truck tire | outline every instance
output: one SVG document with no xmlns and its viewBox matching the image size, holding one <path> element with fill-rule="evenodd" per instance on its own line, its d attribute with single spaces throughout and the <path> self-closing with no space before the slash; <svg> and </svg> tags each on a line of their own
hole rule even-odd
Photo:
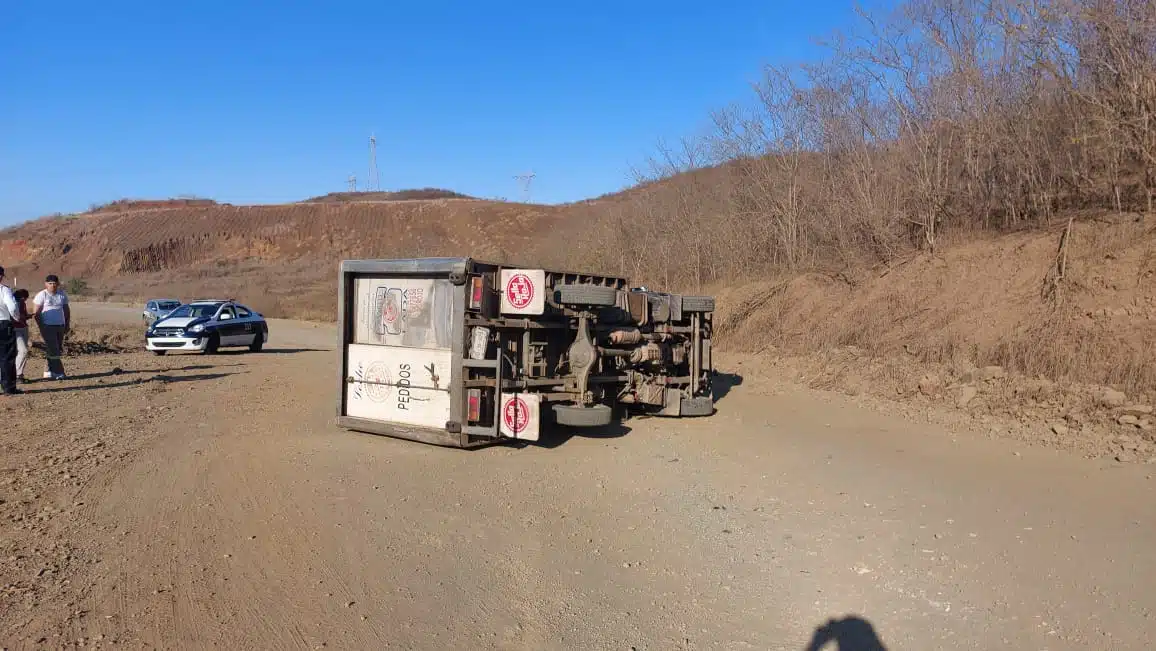
<svg viewBox="0 0 1156 651">
<path fill-rule="evenodd" d="M 682 311 L 687 312 L 715 312 L 715 300 L 713 297 L 701 296 L 682 296 Z"/>
<path fill-rule="evenodd" d="M 555 289 L 556 301 L 561 304 L 598 306 L 615 306 L 617 302 L 617 292 L 616 288 L 596 285 L 576 284 L 569 285 L 558 285 Z"/>
<path fill-rule="evenodd" d="M 609 425 L 612 421 L 613 414 L 611 408 L 605 405 L 596 405 L 589 407 L 565 404 L 555 404 L 553 408 L 557 424 L 578 427 L 599 427 Z"/>
<path fill-rule="evenodd" d="M 708 416 L 714 414 L 714 405 L 712 397 L 695 397 L 697 398 L 682 399 L 680 407 L 681 416 L 685 417 Z"/>
</svg>

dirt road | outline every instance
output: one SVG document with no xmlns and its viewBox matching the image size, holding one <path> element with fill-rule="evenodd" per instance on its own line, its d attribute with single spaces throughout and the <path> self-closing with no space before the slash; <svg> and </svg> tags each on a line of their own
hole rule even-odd
<svg viewBox="0 0 1156 651">
<path fill-rule="evenodd" d="M 598 436 L 560 434 L 542 446 L 459 451 L 338 430 L 331 425 L 335 337 L 330 327 L 275 321 L 267 353 L 207 356 L 129 354 L 88 362 L 153 379 L 147 382 L 113 381 L 96 371 L 78 374 L 47 397 L 32 392 L 6 407 L 9 417 L 46 399 L 64 414 L 54 428 L 40 428 L 7 447 L 0 499 L 27 498 L 11 539 L 17 575 L 1 595 L 0 640 L 8 647 L 111 643 L 130 648 L 806 649 L 817 629 L 833 618 L 844 649 L 869 649 L 871 630 L 888 649 L 1151 649 L 1156 632 L 1154 465 L 1114 465 L 921 427 L 855 404 L 847 398 L 798 390 L 724 362 L 724 370 L 746 376 L 719 400 L 717 416 L 695 421 L 644 420 Z M 78 317 L 137 321 L 125 308 L 77 306 Z"/>
</svg>

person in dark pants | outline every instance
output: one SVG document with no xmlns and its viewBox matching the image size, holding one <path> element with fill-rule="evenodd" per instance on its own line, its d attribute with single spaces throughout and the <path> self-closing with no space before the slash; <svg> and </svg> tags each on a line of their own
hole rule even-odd
<svg viewBox="0 0 1156 651">
<path fill-rule="evenodd" d="M 39 292 L 33 299 L 34 306 L 31 315 L 37 321 L 45 346 L 45 351 L 48 367 L 44 374 L 45 379 L 63 380 L 66 376 L 62 362 L 65 336 L 69 333 L 71 315 L 68 297 L 60 287 L 59 279 L 54 273 L 46 276 L 45 289 Z"/>
<path fill-rule="evenodd" d="M 4 269 L 0 266 L 0 387 L 4 394 L 10 395 L 23 393 L 16 385 L 16 371 L 17 343 L 16 323 L 20 318 L 19 306 L 10 287 L 2 284 L 5 275 Z"/>
</svg>

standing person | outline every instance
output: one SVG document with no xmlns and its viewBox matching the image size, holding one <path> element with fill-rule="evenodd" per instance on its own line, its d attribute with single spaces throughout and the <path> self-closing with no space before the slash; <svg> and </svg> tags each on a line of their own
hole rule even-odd
<svg viewBox="0 0 1156 651">
<path fill-rule="evenodd" d="M 45 343 L 48 367 L 43 378 L 61 380 L 66 378 L 61 360 L 64 338 L 70 327 L 70 308 L 67 295 L 59 286 L 59 279 L 54 273 L 46 276 L 45 287 L 33 298 L 34 306 L 32 315 L 36 320 Z"/>
<path fill-rule="evenodd" d="M 24 393 L 16 385 L 16 377 L 15 360 L 17 353 L 15 322 L 19 317 L 19 306 L 11 289 L 0 282 L 0 385 L 4 394 L 10 395 Z M 0 281 L 5 277 L 4 269 L 0 267 Z"/>
<path fill-rule="evenodd" d="M 17 352 L 15 364 L 16 381 L 23 384 L 28 382 L 24 375 L 26 365 L 30 351 L 30 341 L 28 323 L 30 316 L 27 309 L 26 302 L 29 297 L 29 292 L 22 288 L 15 291 L 14 296 L 19 306 L 19 317 L 14 322 L 16 337 Z"/>
</svg>

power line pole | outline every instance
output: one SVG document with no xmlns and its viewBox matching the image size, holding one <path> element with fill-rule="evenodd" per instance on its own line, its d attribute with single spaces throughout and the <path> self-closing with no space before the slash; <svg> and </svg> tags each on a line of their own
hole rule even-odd
<svg viewBox="0 0 1156 651">
<path fill-rule="evenodd" d="M 529 203 L 531 194 L 530 193 L 531 184 L 536 175 L 533 171 L 523 174 L 515 175 L 514 178 L 519 181 L 522 187 L 524 203 Z"/>
<path fill-rule="evenodd" d="M 368 190 L 373 191 L 380 191 L 380 181 L 377 163 L 377 156 L 376 149 L 377 143 L 375 135 L 371 133 L 369 140 L 370 156 L 370 161 L 368 185 Z"/>
<path fill-rule="evenodd" d="M 356 176 L 351 174 L 348 179 L 349 189 L 350 193 L 356 192 Z"/>
</svg>

